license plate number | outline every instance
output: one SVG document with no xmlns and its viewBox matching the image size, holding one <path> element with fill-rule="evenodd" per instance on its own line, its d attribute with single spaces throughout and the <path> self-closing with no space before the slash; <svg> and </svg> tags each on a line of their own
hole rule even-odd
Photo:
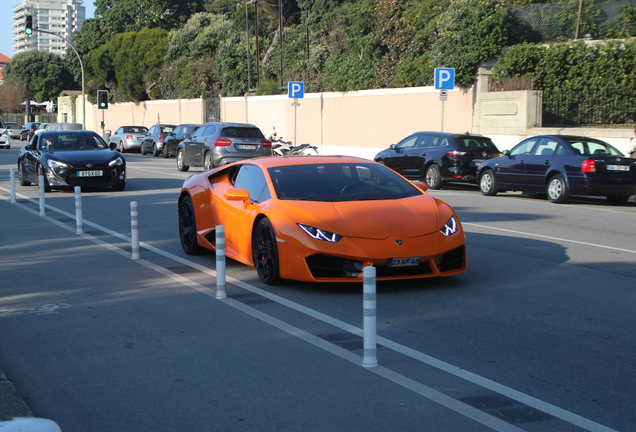
<svg viewBox="0 0 636 432">
<path fill-rule="evenodd" d="M 98 177 L 103 175 L 103 171 L 99 170 L 91 170 L 87 171 L 78 171 L 77 176 L 80 177 Z"/>
<path fill-rule="evenodd" d="M 248 145 L 238 144 L 237 147 L 240 150 L 256 150 L 257 146 L 255 145 Z"/>
<path fill-rule="evenodd" d="M 418 265 L 420 261 L 420 257 L 410 257 L 406 258 L 393 258 L 389 259 L 387 263 L 387 267 L 395 267 L 414 266 Z"/>
<path fill-rule="evenodd" d="M 629 171 L 630 169 L 630 167 L 626 165 L 608 165 L 607 168 L 610 171 Z"/>
</svg>

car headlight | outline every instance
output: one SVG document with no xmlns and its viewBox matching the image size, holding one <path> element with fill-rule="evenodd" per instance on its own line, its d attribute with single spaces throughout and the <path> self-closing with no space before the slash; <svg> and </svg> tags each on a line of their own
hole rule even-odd
<svg viewBox="0 0 636 432">
<path fill-rule="evenodd" d="M 119 157 L 109 162 L 109 164 L 108 165 L 112 167 L 113 166 L 118 166 L 123 165 L 124 162 L 123 161 L 121 157 Z"/>
<path fill-rule="evenodd" d="M 57 170 L 62 169 L 69 168 L 69 166 L 68 164 L 49 159 L 47 162 L 47 166 L 48 165 L 50 169 Z"/>
<path fill-rule="evenodd" d="M 319 240 L 331 242 L 338 242 L 343 236 L 324 230 L 316 228 L 299 223 L 296 224 L 302 229 L 310 236 L 314 239 Z"/>
<path fill-rule="evenodd" d="M 448 237 L 449 236 L 457 232 L 459 227 L 458 226 L 455 216 L 451 216 L 451 217 L 440 231 L 443 235 Z"/>
</svg>

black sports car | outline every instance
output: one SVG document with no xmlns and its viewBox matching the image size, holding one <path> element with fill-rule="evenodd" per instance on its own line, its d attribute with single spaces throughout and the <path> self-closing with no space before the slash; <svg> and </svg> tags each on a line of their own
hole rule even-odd
<svg viewBox="0 0 636 432">
<path fill-rule="evenodd" d="M 45 190 L 49 191 L 52 187 L 69 188 L 76 186 L 111 186 L 115 190 L 124 190 L 126 183 L 126 161 L 119 152 L 115 151 L 116 143 L 111 143 L 110 147 L 99 135 L 91 131 L 59 130 L 61 131 L 46 131 L 35 135 L 29 144 L 23 147 L 20 151 L 18 161 L 18 170 L 20 185 L 29 186 L 32 182 L 37 184 L 39 175 L 43 175 L 45 180 Z"/>
</svg>

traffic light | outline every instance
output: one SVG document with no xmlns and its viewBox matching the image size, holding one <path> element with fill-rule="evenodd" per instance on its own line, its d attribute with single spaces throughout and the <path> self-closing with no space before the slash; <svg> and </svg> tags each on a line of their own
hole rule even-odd
<svg viewBox="0 0 636 432">
<path fill-rule="evenodd" d="M 97 93 L 97 99 L 98 109 L 108 109 L 108 100 L 109 92 L 106 90 L 98 90 Z"/>
<path fill-rule="evenodd" d="M 29 16 L 26 16 L 25 27 L 25 32 L 27 35 L 31 35 L 33 32 L 33 18 L 31 15 L 27 15 Z"/>
</svg>

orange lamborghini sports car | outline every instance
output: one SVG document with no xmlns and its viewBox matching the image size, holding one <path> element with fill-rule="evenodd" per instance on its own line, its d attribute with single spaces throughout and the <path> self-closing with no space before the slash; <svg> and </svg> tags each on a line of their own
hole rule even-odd
<svg viewBox="0 0 636 432">
<path fill-rule="evenodd" d="M 455 212 L 450 206 L 426 193 L 427 186 L 423 183 L 409 181 L 385 166 L 365 159 L 341 156 L 293 156 L 250 159 L 226 165 L 188 178 L 184 183 L 178 200 L 179 230 L 182 247 L 187 254 L 195 254 L 205 248 L 215 251 L 215 228 L 224 225 L 227 257 L 256 268 L 259 278 L 266 284 L 275 284 L 284 279 L 318 282 L 341 282 L 362 281 L 362 271 L 365 266 L 376 266 L 377 281 L 455 275 L 466 271 L 465 235 Z"/>
</svg>

